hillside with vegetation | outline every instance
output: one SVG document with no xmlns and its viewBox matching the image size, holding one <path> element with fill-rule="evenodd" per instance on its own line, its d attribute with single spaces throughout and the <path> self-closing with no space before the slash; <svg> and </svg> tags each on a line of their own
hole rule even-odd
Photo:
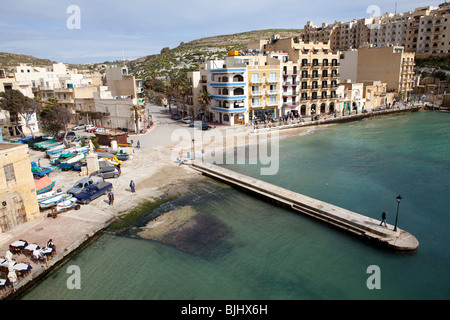
<svg viewBox="0 0 450 320">
<path fill-rule="evenodd" d="M 168 48 L 163 48 L 160 54 L 150 55 L 126 62 L 130 72 L 139 78 L 158 77 L 167 79 L 184 73 L 188 71 L 197 70 L 200 62 L 212 59 L 220 59 L 224 58 L 229 50 L 237 50 L 246 46 L 248 42 L 263 39 L 267 39 L 276 34 L 282 38 L 293 37 L 297 37 L 304 31 L 301 29 L 266 29 L 227 35 L 223 35 L 198 39 L 186 43 L 182 42 L 178 47 L 172 49 Z"/>
<path fill-rule="evenodd" d="M 0 69 L 4 69 L 10 73 L 16 65 L 17 66 L 22 63 L 25 63 L 32 66 L 42 67 L 50 65 L 55 62 L 48 59 L 42 59 L 27 55 L 11 53 L 0 52 Z"/>
</svg>

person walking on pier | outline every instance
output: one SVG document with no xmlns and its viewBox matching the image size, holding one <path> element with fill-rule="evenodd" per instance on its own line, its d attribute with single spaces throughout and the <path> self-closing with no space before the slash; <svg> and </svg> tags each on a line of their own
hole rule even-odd
<svg viewBox="0 0 450 320">
<path fill-rule="evenodd" d="M 384 224 L 387 229 L 386 218 L 386 214 L 389 212 L 386 211 L 382 212 L 382 220 L 380 224 L 381 227 L 383 223 L 384 223 Z"/>
<path fill-rule="evenodd" d="M 131 192 L 134 193 L 135 191 L 135 184 L 133 180 L 131 180 L 130 184 Z"/>
</svg>

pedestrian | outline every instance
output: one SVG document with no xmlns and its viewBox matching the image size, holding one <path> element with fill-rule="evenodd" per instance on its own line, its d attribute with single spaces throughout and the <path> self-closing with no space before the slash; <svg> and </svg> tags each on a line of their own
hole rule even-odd
<svg viewBox="0 0 450 320">
<path fill-rule="evenodd" d="M 140 147 L 140 141 L 138 139 L 137 146 L 138 150 Z"/>
<path fill-rule="evenodd" d="M 54 246 L 52 239 L 49 239 L 46 245 L 46 247 L 51 248 L 55 247 Z"/>
<path fill-rule="evenodd" d="M 109 205 L 113 205 L 114 199 L 114 195 L 111 189 L 108 194 L 109 204 Z"/>
<path fill-rule="evenodd" d="M 385 211 L 382 213 L 382 220 L 380 224 L 381 227 L 383 223 L 384 223 L 384 224 L 387 229 L 386 218 L 386 214 L 389 212 Z"/>
<path fill-rule="evenodd" d="M 135 191 L 135 184 L 133 180 L 131 180 L 130 183 L 131 192 L 134 193 Z"/>
</svg>

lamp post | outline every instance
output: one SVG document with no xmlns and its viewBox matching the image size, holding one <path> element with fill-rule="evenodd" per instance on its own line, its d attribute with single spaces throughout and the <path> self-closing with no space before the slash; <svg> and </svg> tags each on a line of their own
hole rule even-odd
<svg viewBox="0 0 450 320">
<path fill-rule="evenodd" d="M 192 139 L 192 148 L 193 152 L 192 159 L 195 160 L 195 141 L 196 140 Z"/>
<path fill-rule="evenodd" d="M 398 219 L 399 205 L 402 199 L 401 195 L 398 195 L 396 198 L 398 206 L 397 204 L 397 210 L 395 222 L 394 231 L 397 231 L 397 223 Z"/>
</svg>

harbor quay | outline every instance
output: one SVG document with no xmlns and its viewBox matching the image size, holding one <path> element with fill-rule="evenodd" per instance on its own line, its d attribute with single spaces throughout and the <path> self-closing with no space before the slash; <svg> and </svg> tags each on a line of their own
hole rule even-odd
<svg viewBox="0 0 450 320">
<path fill-rule="evenodd" d="M 205 175 L 257 196 L 261 197 L 274 203 L 302 213 L 330 224 L 358 236 L 362 239 L 397 251 L 416 251 L 420 243 L 413 235 L 406 231 L 398 228 L 394 232 L 394 226 L 390 225 L 386 227 L 380 225 L 380 221 L 365 216 L 325 202 L 317 200 L 255 178 L 244 175 L 207 162 L 198 160 L 192 162 L 192 167 Z"/>
<path fill-rule="evenodd" d="M 80 210 L 73 210 L 60 214 L 54 219 L 46 217 L 46 213 L 42 212 L 42 218 L 33 219 L 0 235 L 0 252 L 4 254 L 9 250 L 9 244 L 20 239 L 43 246 L 51 238 L 56 246 L 56 254 L 45 263 L 33 262 L 22 254 L 13 254 L 13 260 L 27 262 L 32 268 L 30 273 L 18 280 L 13 287 L 9 286 L 0 292 L 0 299 L 14 299 L 37 283 L 40 279 L 59 266 L 103 231 L 116 219 L 120 213 L 131 209 L 145 199 L 164 196 L 167 192 L 166 186 L 183 188 L 187 179 L 204 175 L 227 182 L 246 191 L 252 192 L 295 210 L 322 220 L 351 232 L 363 238 L 383 244 L 396 250 L 409 251 L 417 250 L 418 240 L 406 231 L 399 229 L 395 232 L 390 224 L 388 229 L 381 227 L 377 221 L 314 199 L 309 198 L 279 187 L 229 171 L 225 174 L 225 169 L 204 163 L 200 159 L 186 162 L 193 164 L 181 166 L 173 160 L 173 151 L 178 142 L 168 140 L 173 130 L 183 128 L 175 121 L 166 118 L 166 114 L 161 114 L 161 122 L 146 135 L 133 138 L 141 141 L 141 147 L 133 160 L 122 167 L 122 176 L 112 182 L 116 200 L 113 206 L 108 206 L 107 199 L 99 199 L 86 206 L 82 206 Z M 58 173 L 54 176 L 57 186 L 67 190 L 79 177 L 71 171 Z M 302 125 L 285 126 L 278 129 L 288 129 L 302 126 L 306 127 L 342 121 L 354 121 L 371 115 L 357 115 L 343 119 L 331 117 L 328 122 L 322 121 L 309 121 Z M 411 107 L 389 110 L 372 116 L 393 114 L 418 110 L 419 107 Z M 135 179 L 137 187 L 137 193 L 130 193 L 128 186 L 130 179 Z M 204 145 L 206 153 L 218 145 Z M 252 132 L 253 128 L 247 126 L 246 133 Z M 217 128 L 213 130 L 227 130 L 227 127 Z M 190 143 L 183 149 L 190 150 Z M 257 134 L 267 129 L 256 130 Z"/>
</svg>

